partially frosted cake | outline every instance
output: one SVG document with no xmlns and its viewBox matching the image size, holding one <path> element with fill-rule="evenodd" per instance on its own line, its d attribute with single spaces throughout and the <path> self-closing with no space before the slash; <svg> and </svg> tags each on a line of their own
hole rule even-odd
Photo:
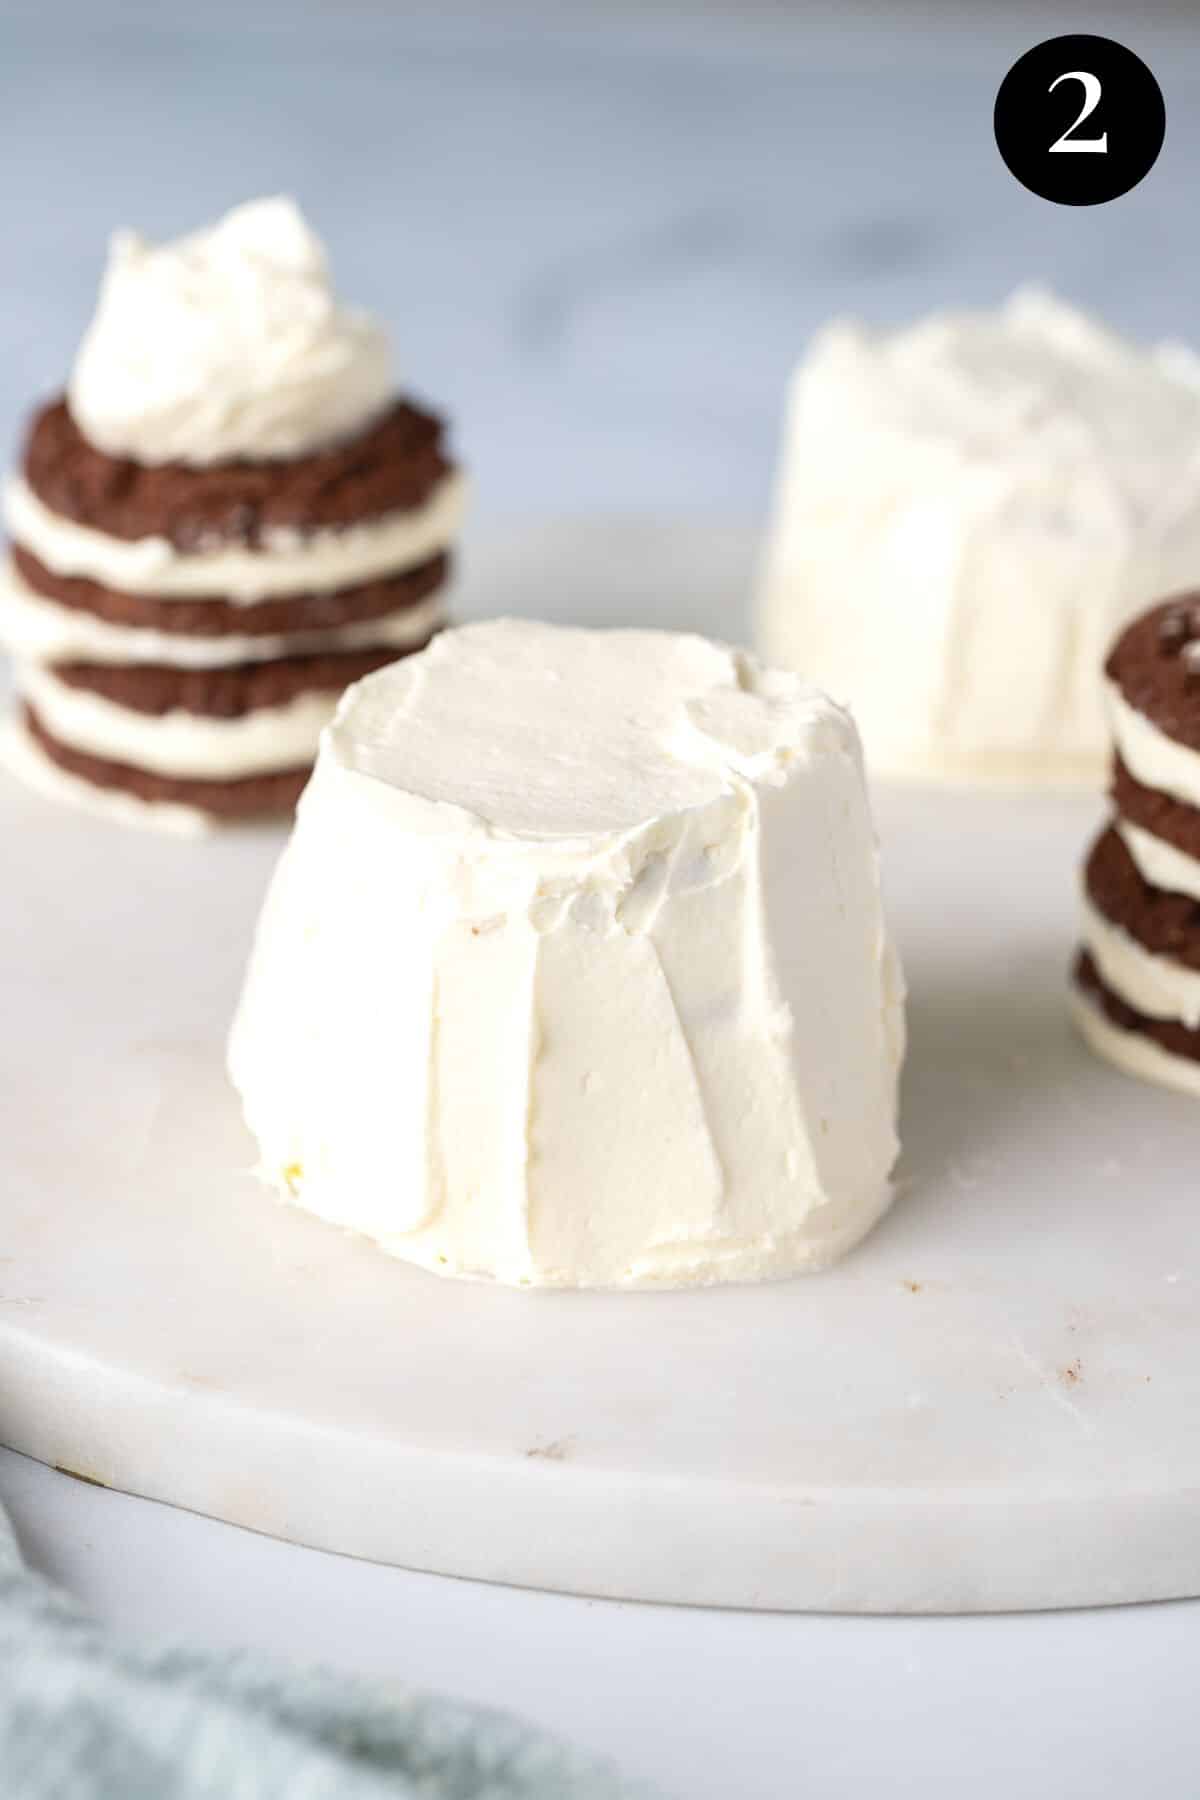
<svg viewBox="0 0 1200 1800">
<path fill-rule="evenodd" d="M 320 733 L 351 681 L 424 645 L 443 621 L 451 551 L 462 509 L 463 480 L 446 452 L 442 420 L 397 391 L 383 326 L 337 298 L 322 247 L 293 203 L 278 197 L 241 206 L 211 227 L 157 247 L 128 232 L 115 238 L 96 313 L 76 360 L 67 392 L 38 409 L 2 503 L 12 551 L 0 574 L 0 645 L 14 656 L 19 708 L 0 737 L 0 756 L 43 793 L 127 823 L 197 832 L 221 821 L 290 812 L 311 770 Z"/>
<path fill-rule="evenodd" d="M 1194 583 L 1200 564 L 1200 362 L 1180 347 L 1142 351 L 1047 296 L 1024 292 L 996 313 L 943 313 L 894 333 L 839 322 L 820 333 L 793 377 L 760 602 L 759 643 L 768 660 L 803 670 L 855 710 L 870 767 L 897 776 L 1017 783 L 1102 781 L 1107 747 L 1099 669 L 1114 631 L 1154 597 Z"/>
<path fill-rule="evenodd" d="M 807 683 L 698 637 L 639 631 L 590 631 L 508 620 L 453 631 L 349 690 L 328 730 L 263 911 L 230 1047 L 230 1067 L 269 1182 L 302 1206 L 434 1271 L 536 1286 L 668 1286 L 782 1275 L 826 1266 L 863 1236 L 888 1205 L 903 1030 L 901 978 L 887 938 L 857 733 L 846 713 Z"/>
</svg>

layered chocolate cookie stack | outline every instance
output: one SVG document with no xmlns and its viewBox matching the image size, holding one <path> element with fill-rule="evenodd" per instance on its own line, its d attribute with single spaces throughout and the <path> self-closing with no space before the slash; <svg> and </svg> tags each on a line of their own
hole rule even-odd
<svg viewBox="0 0 1200 1800">
<path fill-rule="evenodd" d="M 442 621 L 450 549 L 461 518 L 462 480 L 447 455 L 439 419 L 395 393 L 386 338 L 375 322 L 334 302 L 321 249 L 292 203 L 274 199 L 239 208 L 210 230 L 156 249 L 128 236 L 116 239 L 96 318 L 84 342 L 66 395 L 37 413 L 5 501 L 12 556 L 0 587 L 0 634 L 17 661 L 18 716 L 9 729 L 9 762 L 43 789 L 137 821 L 187 827 L 290 809 L 307 779 L 320 733 L 348 682 L 425 644 Z"/>
<path fill-rule="evenodd" d="M 1108 711 L 1115 741 L 1112 787 L 1115 815 L 1092 847 L 1085 870 L 1083 945 L 1074 970 L 1075 1012 L 1088 1044 L 1126 1072 L 1200 1094 L 1200 595 L 1199 591 L 1161 604 L 1134 621 L 1119 638 L 1106 663 Z"/>
</svg>

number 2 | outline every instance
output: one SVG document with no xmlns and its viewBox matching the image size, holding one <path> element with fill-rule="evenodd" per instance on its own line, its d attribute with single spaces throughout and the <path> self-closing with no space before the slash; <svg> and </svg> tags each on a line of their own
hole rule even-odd
<svg viewBox="0 0 1200 1800">
<path fill-rule="evenodd" d="M 1051 83 L 1048 91 L 1052 92 L 1064 80 L 1078 81 L 1084 89 L 1084 105 L 1076 119 L 1049 148 L 1049 153 L 1107 153 L 1107 131 L 1096 137 L 1075 139 L 1072 135 L 1094 111 L 1100 102 L 1102 92 L 1101 81 L 1093 74 L 1086 71 L 1069 71 L 1062 74 Z"/>
</svg>

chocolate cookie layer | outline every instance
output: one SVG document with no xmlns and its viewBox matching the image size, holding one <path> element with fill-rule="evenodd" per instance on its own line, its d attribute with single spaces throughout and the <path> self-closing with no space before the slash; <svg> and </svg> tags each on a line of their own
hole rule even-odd
<svg viewBox="0 0 1200 1800">
<path fill-rule="evenodd" d="M 310 767 L 298 768 L 225 781 L 171 777 L 91 755 L 62 744 L 47 731 L 32 708 L 26 705 L 22 712 L 24 727 L 41 752 L 60 769 L 97 788 L 127 793 L 150 804 L 173 803 L 188 806 L 221 819 L 242 819 L 291 811 L 308 780 Z"/>
<path fill-rule="evenodd" d="M 1075 984 L 1117 1029 L 1145 1037 L 1173 1055 L 1200 1062 L 1200 1029 L 1191 1029 L 1177 1021 L 1150 1018 L 1131 1007 L 1104 982 L 1090 953 L 1083 949 L 1078 955 L 1071 975 Z"/>
<path fill-rule="evenodd" d="M 356 437 L 330 449 L 286 461 L 236 462 L 200 467 L 176 463 L 151 466 L 109 456 L 88 443 L 60 397 L 35 414 L 25 446 L 22 471 L 36 496 L 53 512 L 122 540 L 163 537 L 184 553 L 225 541 L 257 549 L 266 533 L 280 528 L 303 532 L 354 525 L 421 506 L 453 467 L 442 447 L 443 425 L 437 417 L 402 399 Z"/>
<path fill-rule="evenodd" d="M 340 693 L 346 686 L 406 653 L 387 647 L 330 655 L 300 656 L 249 664 L 196 669 L 150 664 L 131 666 L 74 662 L 51 664 L 49 673 L 70 687 L 93 693 L 115 704 L 143 714 L 158 716 L 177 710 L 209 718 L 234 719 L 262 709 L 280 707 L 304 693 Z"/>
<path fill-rule="evenodd" d="M 1138 826 L 1187 855 L 1200 861 L 1200 811 L 1176 798 L 1138 782 L 1120 758 L 1115 757 L 1110 790 L 1117 812 L 1131 824 Z"/>
<path fill-rule="evenodd" d="M 110 624 L 190 636 L 216 637 L 229 635 L 272 636 L 320 631 L 390 616 L 426 599 L 446 584 L 452 564 L 444 553 L 402 573 L 344 589 L 285 596 L 237 605 L 216 597 L 209 599 L 163 598 L 122 593 L 85 578 L 56 575 L 21 545 L 12 545 L 11 554 L 17 573 L 32 591 L 61 606 L 92 614 Z"/>
<path fill-rule="evenodd" d="M 1106 662 L 1105 672 L 1118 688 L 1128 705 L 1143 715 L 1164 734 L 1190 748 L 1200 750 L 1200 590 L 1175 597 L 1140 616 L 1119 637 Z"/>
<path fill-rule="evenodd" d="M 1186 896 L 1153 888 L 1144 880 L 1123 840 L 1111 825 L 1095 841 L 1085 868 L 1086 894 L 1101 914 L 1133 937 L 1145 950 L 1189 969 L 1200 971 L 1200 903 Z"/>
</svg>

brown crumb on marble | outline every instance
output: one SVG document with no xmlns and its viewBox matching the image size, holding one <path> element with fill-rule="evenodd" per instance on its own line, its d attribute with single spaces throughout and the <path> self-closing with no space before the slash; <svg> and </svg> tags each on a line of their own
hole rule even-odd
<svg viewBox="0 0 1200 1800">
<path fill-rule="evenodd" d="M 573 1439 L 565 1438 L 542 1445 L 536 1445 L 526 1450 L 524 1455 L 528 1458 L 559 1462 L 567 1460 L 571 1454 L 573 1446 Z"/>
<path fill-rule="evenodd" d="M 56 1471 L 76 1481 L 101 1488 L 107 1488 L 109 1484 L 98 1476 L 73 1469 L 65 1465 L 54 1464 Z"/>
</svg>

